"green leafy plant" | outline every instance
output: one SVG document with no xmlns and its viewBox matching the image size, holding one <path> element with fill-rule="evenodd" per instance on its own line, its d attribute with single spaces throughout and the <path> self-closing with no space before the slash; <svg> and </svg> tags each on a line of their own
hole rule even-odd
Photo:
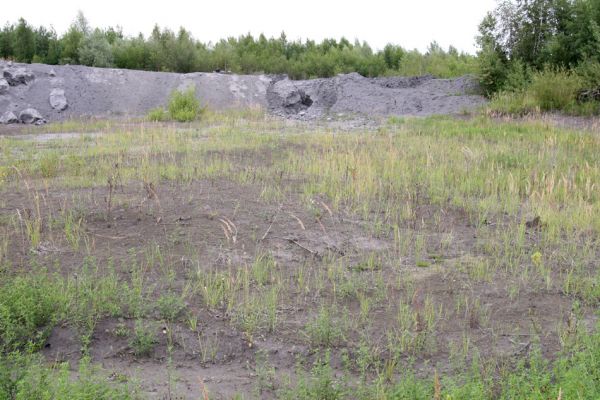
<svg viewBox="0 0 600 400">
<path fill-rule="evenodd" d="M 333 319 L 332 314 L 328 308 L 322 307 L 316 317 L 306 325 L 305 330 L 312 344 L 316 346 L 321 346 L 328 347 L 335 346 L 343 337 L 343 333 L 341 328 L 337 322 Z"/>
<path fill-rule="evenodd" d="M 172 322 L 176 320 L 181 314 L 185 307 L 185 305 L 181 297 L 174 294 L 164 294 L 157 300 L 157 305 L 160 316 L 167 322 Z"/>
<path fill-rule="evenodd" d="M 184 91 L 174 91 L 171 95 L 168 106 L 168 112 L 171 119 L 180 122 L 190 122 L 199 118 L 202 111 L 199 101 L 196 97 L 194 88 L 190 88 Z"/>
<path fill-rule="evenodd" d="M 141 321 L 136 321 L 134 330 L 133 335 L 130 341 L 130 345 L 136 357 L 146 357 L 151 355 L 157 342 L 156 336 L 150 328 Z"/>
<path fill-rule="evenodd" d="M 0 288 L 0 350 L 14 350 L 28 347 L 39 348 L 44 342 L 51 329 L 56 321 L 58 315 L 63 307 L 63 302 L 55 287 L 45 279 L 33 277 L 18 277 L 4 283 Z"/>
</svg>

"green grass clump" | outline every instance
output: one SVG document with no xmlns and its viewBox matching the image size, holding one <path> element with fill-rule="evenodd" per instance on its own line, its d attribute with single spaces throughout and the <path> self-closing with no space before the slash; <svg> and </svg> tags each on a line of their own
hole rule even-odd
<svg viewBox="0 0 600 400">
<path fill-rule="evenodd" d="M 0 288 L 0 352 L 9 351 L 30 347 L 35 349 L 43 345 L 46 338 L 57 318 L 58 314 L 63 307 L 63 303 L 58 295 L 59 291 L 43 279 L 24 277 L 18 277 L 3 284 Z"/>
<path fill-rule="evenodd" d="M 488 113 L 495 115 L 510 115 L 521 116 L 529 114 L 535 114 L 540 112 L 539 106 L 534 97 L 528 91 L 518 91 L 514 92 L 510 91 L 503 91 L 495 94 L 488 106 Z"/>
<path fill-rule="evenodd" d="M 157 304 L 158 310 L 161 318 L 168 322 L 172 322 L 176 320 L 181 314 L 185 307 L 185 305 L 181 297 L 173 294 L 164 294 L 158 299 Z"/>
<path fill-rule="evenodd" d="M 319 312 L 319 313 L 313 320 L 308 322 L 305 328 L 306 333 L 312 345 L 315 346 L 332 347 L 339 343 L 343 338 L 343 334 L 342 329 L 334 319 L 331 312 L 328 308 L 322 307 Z"/>
<path fill-rule="evenodd" d="M 140 321 L 137 321 L 135 327 L 132 338 L 130 342 L 131 347 L 135 356 L 138 357 L 150 356 L 152 353 L 157 342 L 156 337 L 152 330 L 147 326 Z"/>
<path fill-rule="evenodd" d="M 301 374 L 297 382 L 294 386 L 282 390 L 279 394 L 281 399 L 292 399 L 303 400 L 316 399 L 333 400 L 350 398 L 346 392 L 344 385 L 337 379 L 329 361 L 331 353 L 327 352 L 323 360 L 320 359 L 316 361 L 309 374 Z"/>
<path fill-rule="evenodd" d="M 52 178 L 57 176 L 59 169 L 60 165 L 60 161 L 57 153 L 45 153 L 39 160 L 38 164 L 38 168 L 41 174 L 45 178 Z"/>
<path fill-rule="evenodd" d="M 159 107 L 152 109 L 148 112 L 147 116 L 148 120 L 149 120 L 153 122 L 160 122 L 165 121 L 168 119 L 168 115 L 165 109 L 160 107 Z"/>
<path fill-rule="evenodd" d="M 91 365 L 89 359 L 84 357 L 80 362 L 77 377 L 74 379 L 68 363 L 61 364 L 56 367 L 48 367 L 41 357 L 15 353 L 5 357 L 0 356 L 0 399 L 28 399 L 51 400 L 57 399 L 62 400 L 73 399 L 124 400 L 140 398 L 135 393 L 135 389 L 127 384 L 120 384 L 110 383 L 99 368 Z"/>
</svg>

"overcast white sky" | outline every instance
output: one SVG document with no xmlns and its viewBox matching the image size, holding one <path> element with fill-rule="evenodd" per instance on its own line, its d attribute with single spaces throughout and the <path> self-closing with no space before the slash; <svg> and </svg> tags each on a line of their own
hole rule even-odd
<svg viewBox="0 0 600 400">
<path fill-rule="evenodd" d="M 147 36 L 155 23 L 176 30 L 181 26 L 191 31 L 195 38 L 206 42 L 247 33 L 277 36 L 284 30 L 289 39 L 308 38 L 318 40 L 328 37 L 366 40 L 374 49 L 380 49 L 388 42 L 399 44 L 408 49 L 417 48 L 424 51 L 431 41 L 436 40 L 445 48 L 451 44 L 463 51 L 475 52 L 474 38 L 477 32 L 477 26 L 487 11 L 493 10 L 496 0 L 373 0 L 351 1 L 301 0 L 297 1 L 273 0 L 215 0 L 205 1 L 161 0 L 131 1 L 123 0 L 29 0 L 26 7 L 2 7 L 0 23 L 15 22 L 21 16 L 34 25 L 53 26 L 60 35 L 68 28 L 78 10 L 82 10 L 92 26 L 103 27 L 120 25 L 126 35 L 136 35 L 140 32 Z"/>
</svg>

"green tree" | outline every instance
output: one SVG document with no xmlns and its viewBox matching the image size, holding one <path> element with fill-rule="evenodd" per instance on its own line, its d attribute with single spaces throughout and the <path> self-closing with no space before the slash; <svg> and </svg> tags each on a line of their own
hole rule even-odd
<svg viewBox="0 0 600 400">
<path fill-rule="evenodd" d="M 76 18 L 69 28 L 66 34 L 61 38 L 62 56 L 62 62 L 67 63 L 79 63 L 79 48 L 83 40 L 89 33 L 89 25 L 85 17 L 81 11 L 79 11 Z"/>
<path fill-rule="evenodd" d="M 93 33 L 84 38 L 81 42 L 78 53 L 80 62 L 84 65 L 98 67 L 113 67 L 113 57 L 111 45 L 103 32 L 96 28 Z"/>
<path fill-rule="evenodd" d="M 0 32 L 0 57 L 7 59 L 14 57 L 13 43 L 14 27 L 7 23 L 4 27 Z"/>
<path fill-rule="evenodd" d="M 13 47 L 14 49 L 14 55 L 16 60 L 22 62 L 31 62 L 35 53 L 35 38 L 33 30 L 23 18 L 20 18 L 15 30 Z"/>
</svg>

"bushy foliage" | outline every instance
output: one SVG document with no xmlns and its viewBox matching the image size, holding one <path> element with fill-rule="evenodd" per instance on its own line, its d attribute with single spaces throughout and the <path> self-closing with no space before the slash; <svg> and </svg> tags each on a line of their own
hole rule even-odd
<svg viewBox="0 0 600 400">
<path fill-rule="evenodd" d="M 600 87 L 600 62 L 591 59 L 587 59 L 579 65 L 576 70 L 577 75 L 581 78 L 582 82 L 582 86 L 589 88 L 596 88 Z"/>
<path fill-rule="evenodd" d="M 519 101 L 528 106 L 533 99 L 540 110 L 574 110 L 578 113 L 598 109 L 594 104 L 575 104 L 576 90 L 585 88 L 596 89 L 600 84 L 600 2 L 595 0 L 534 0 L 528 1 L 508 0 L 502 2 L 484 18 L 480 25 L 477 40 L 480 48 L 479 57 L 480 81 L 485 91 L 490 97 L 499 92 L 516 92 L 510 95 L 502 94 L 494 97 L 494 102 L 506 109 L 513 108 Z"/>
<path fill-rule="evenodd" d="M 529 89 L 542 110 L 546 111 L 566 109 L 570 105 L 575 102 L 577 92 L 581 87 L 581 81 L 579 77 L 567 71 L 561 70 L 550 70 L 534 73 Z"/>
<path fill-rule="evenodd" d="M 506 79 L 507 72 L 506 67 L 506 60 L 497 52 L 491 47 L 486 45 L 479 54 L 479 81 L 485 93 L 489 96 L 499 91 L 502 87 Z"/>
<path fill-rule="evenodd" d="M 179 122 L 188 122 L 198 119 L 202 110 L 199 102 L 195 95 L 195 88 L 190 88 L 184 91 L 174 91 L 171 95 L 168 106 L 168 110 L 170 118 Z"/>
<path fill-rule="evenodd" d="M 512 115 L 519 116 L 530 114 L 534 114 L 540 112 L 540 108 L 535 100 L 529 92 L 525 91 L 503 91 L 492 94 L 491 101 L 488 106 L 488 113 L 494 116 L 508 116 Z"/>
<path fill-rule="evenodd" d="M 508 115 L 521 115 L 546 111 L 562 110 L 575 114 L 587 114 L 587 108 L 576 103 L 576 95 L 582 84 L 581 78 L 570 71 L 550 69 L 533 73 L 529 83 L 524 76 L 520 76 L 516 79 L 515 85 L 495 94 L 492 98 L 489 109 L 493 114 Z"/>
<path fill-rule="evenodd" d="M 3 284 L 0 288 L 0 352 L 21 349 L 28 347 L 36 348 L 42 345 L 57 316 L 61 309 L 61 300 L 53 286 L 44 280 L 31 277 L 17 278 Z"/>
<path fill-rule="evenodd" d="M 78 54 L 81 64 L 89 66 L 100 67 L 113 67 L 113 56 L 110 44 L 104 33 L 96 29 L 92 34 L 83 39 L 79 48 Z"/>
<path fill-rule="evenodd" d="M 160 107 L 150 110 L 147 116 L 148 120 L 156 122 L 171 120 L 181 122 L 190 122 L 199 119 L 204 110 L 196 97 L 195 88 L 191 87 L 183 91 L 177 90 L 171 93 L 167 109 Z"/>
</svg>

